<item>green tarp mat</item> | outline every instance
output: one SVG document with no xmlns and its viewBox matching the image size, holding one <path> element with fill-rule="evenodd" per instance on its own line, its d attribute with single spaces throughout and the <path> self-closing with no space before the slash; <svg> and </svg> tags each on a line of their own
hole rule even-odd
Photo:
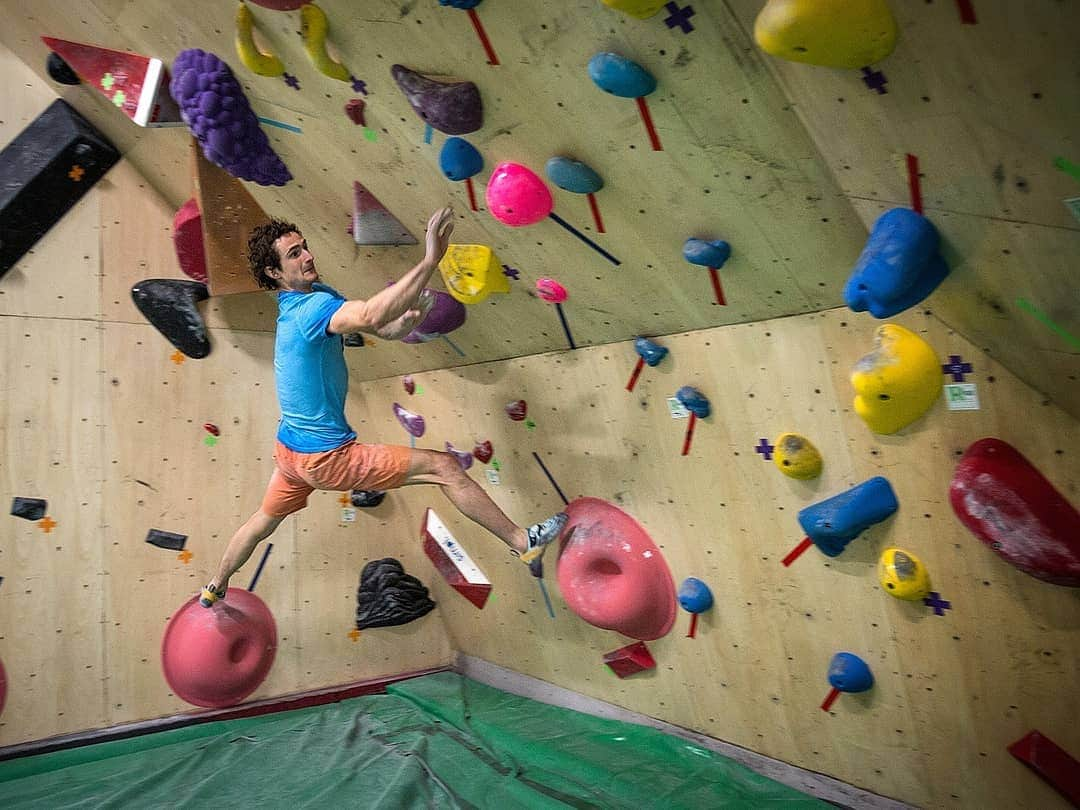
<svg viewBox="0 0 1080 810">
<path fill-rule="evenodd" d="M 322 706 L 245 719 L 210 723 L 0 763 L 0 808 L 174 808 L 178 807 L 387 808 L 693 808 L 829 807 L 824 803 L 762 776 L 718 754 L 652 729 L 595 717 L 517 697 L 447 671 L 393 684 L 384 695 L 356 698 Z"/>
</svg>

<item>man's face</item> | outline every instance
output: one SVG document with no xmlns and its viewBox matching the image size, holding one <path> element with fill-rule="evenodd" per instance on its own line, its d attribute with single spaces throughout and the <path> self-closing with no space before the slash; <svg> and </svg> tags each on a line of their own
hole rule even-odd
<svg viewBox="0 0 1080 810">
<path fill-rule="evenodd" d="M 280 237 L 275 241 L 274 246 L 279 256 L 281 268 L 270 268 L 266 273 L 279 282 L 280 289 L 304 292 L 310 292 L 313 283 L 320 280 L 315 265 L 313 256 L 308 249 L 306 241 L 301 235 L 295 232 L 291 232 Z"/>
</svg>

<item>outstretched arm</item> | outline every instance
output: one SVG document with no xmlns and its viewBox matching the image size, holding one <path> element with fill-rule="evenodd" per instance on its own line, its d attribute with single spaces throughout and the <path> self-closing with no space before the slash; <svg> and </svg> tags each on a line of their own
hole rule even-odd
<svg viewBox="0 0 1080 810">
<path fill-rule="evenodd" d="M 332 334 L 345 334 L 359 332 L 378 334 L 398 320 L 420 309 L 420 294 L 436 269 L 449 244 L 449 239 L 454 227 L 452 208 L 443 208 L 433 214 L 429 221 L 426 237 L 426 251 L 424 259 L 410 270 L 392 286 L 380 291 L 367 300 L 351 300 L 341 306 L 330 320 L 328 331 Z"/>
</svg>

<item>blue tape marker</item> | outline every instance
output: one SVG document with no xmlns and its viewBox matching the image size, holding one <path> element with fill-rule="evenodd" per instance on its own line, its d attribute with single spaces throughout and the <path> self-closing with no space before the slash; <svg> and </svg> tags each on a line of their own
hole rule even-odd
<svg viewBox="0 0 1080 810">
<path fill-rule="evenodd" d="M 465 353 L 452 341 L 444 334 L 442 337 L 459 356 L 465 357 Z"/>
<path fill-rule="evenodd" d="M 566 318 L 561 303 L 556 303 L 555 306 L 560 320 L 571 349 L 576 349 L 576 345 L 573 338 Z"/>
<path fill-rule="evenodd" d="M 586 244 L 595 250 L 616 266 L 621 265 L 621 261 L 592 241 L 571 225 L 552 211 L 548 216 Z"/>
<path fill-rule="evenodd" d="M 540 457 L 534 450 L 532 454 L 535 459 L 541 467 L 548 479 L 555 489 L 565 505 L 569 504 L 568 500 Z"/>
<path fill-rule="evenodd" d="M 280 128 L 297 133 L 302 133 L 302 128 L 271 119 L 260 117 L 257 120 L 268 125 Z"/>
<path fill-rule="evenodd" d="M 551 619 L 555 619 L 555 616 L 547 589 L 542 579 L 536 578 L 545 602 L 548 613 Z"/>
<path fill-rule="evenodd" d="M 253 577 L 247 589 L 249 592 L 253 591 L 260 577 L 262 571 L 269 555 L 273 547 L 273 543 L 268 543 L 267 547 L 265 550 Z"/>
<path fill-rule="evenodd" d="M 425 125 L 424 138 L 424 144 L 432 144 L 433 130 L 430 124 Z"/>
</svg>

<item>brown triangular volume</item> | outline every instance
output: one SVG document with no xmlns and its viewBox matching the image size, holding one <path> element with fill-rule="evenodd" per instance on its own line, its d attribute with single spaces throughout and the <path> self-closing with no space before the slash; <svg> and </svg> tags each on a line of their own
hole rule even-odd
<svg viewBox="0 0 1080 810">
<path fill-rule="evenodd" d="M 192 139 L 192 153 L 195 195 L 198 207 L 201 212 L 203 241 L 209 294 L 215 296 L 258 291 L 259 287 L 250 271 L 247 258 L 247 244 L 252 230 L 270 219 L 239 180 L 206 159 L 196 141 Z"/>
<path fill-rule="evenodd" d="M 406 245 L 417 244 L 417 241 L 394 215 L 360 182 L 354 181 L 353 237 L 357 245 Z"/>
</svg>

